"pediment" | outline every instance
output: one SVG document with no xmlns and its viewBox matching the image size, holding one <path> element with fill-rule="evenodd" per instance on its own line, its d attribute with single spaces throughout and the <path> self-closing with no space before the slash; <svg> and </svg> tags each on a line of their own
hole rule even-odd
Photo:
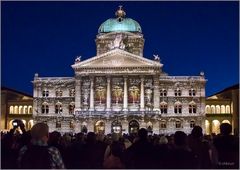
<svg viewBox="0 0 240 170">
<path fill-rule="evenodd" d="M 123 68 L 130 67 L 162 67 L 162 64 L 159 62 L 144 58 L 145 57 L 138 56 L 122 50 L 118 49 L 114 49 L 114 50 L 108 52 L 91 58 L 84 61 L 78 62 L 71 66 L 74 68 L 114 68 L 125 67 Z"/>
</svg>

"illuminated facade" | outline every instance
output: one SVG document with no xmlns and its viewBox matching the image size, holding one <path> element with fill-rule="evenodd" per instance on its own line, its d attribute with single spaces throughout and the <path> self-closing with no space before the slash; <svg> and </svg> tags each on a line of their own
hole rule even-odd
<svg viewBox="0 0 240 170">
<path fill-rule="evenodd" d="M 152 60 L 143 57 L 144 39 L 140 25 L 135 20 L 125 17 L 126 13 L 120 8 L 116 13 L 116 18 L 111 18 L 101 24 L 96 37 L 96 43 L 97 55 L 81 62 L 81 57 L 77 57 L 72 67 L 75 72 L 75 77 L 41 77 L 35 73 L 34 82 L 34 120 L 37 122 L 44 121 L 49 125 L 50 131 L 57 130 L 63 132 L 81 132 L 93 131 L 107 134 L 112 132 L 129 133 L 135 133 L 141 127 L 147 128 L 151 133 L 173 133 L 177 130 L 182 130 L 189 133 L 194 125 L 199 125 L 204 126 L 205 116 L 205 86 L 206 80 L 202 71 L 199 76 L 170 76 L 162 71 L 163 66 L 158 55 L 154 55 Z"/>
<path fill-rule="evenodd" d="M 33 106 L 33 97 L 27 94 L 8 88 L 4 87 L 1 87 L 1 130 L 9 130 L 13 127 L 12 122 L 17 119 L 21 120 L 25 125 L 26 130 L 30 129 L 33 125 Z"/>
<path fill-rule="evenodd" d="M 205 124 L 206 134 L 210 134 L 212 133 L 219 134 L 220 132 L 220 124 L 223 123 L 228 123 L 232 125 L 234 134 L 238 134 L 239 132 L 239 84 L 225 89 L 222 91 L 207 98 L 206 99 L 206 109 L 205 107 L 206 117 Z"/>
</svg>

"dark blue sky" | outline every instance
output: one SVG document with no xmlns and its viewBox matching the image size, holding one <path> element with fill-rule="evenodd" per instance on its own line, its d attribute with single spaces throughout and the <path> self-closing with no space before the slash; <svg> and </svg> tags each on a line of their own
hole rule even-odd
<svg viewBox="0 0 240 170">
<path fill-rule="evenodd" d="M 36 71 L 41 76 L 71 76 L 75 75 L 70 65 L 74 63 L 75 56 L 81 55 L 83 59 L 90 58 L 96 54 L 95 38 L 100 24 L 109 18 L 115 17 L 114 14 L 119 5 L 122 5 L 127 14 L 127 16 L 139 22 L 142 28 L 145 40 L 144 56 L 153 59 L 152 54 L 159 54 L 164 65 L 163 69 L 170 75 L 199 75 L 199 71 L 204 71 L 208 81 L 206 87 L 206 95 L 210 95 L 223 89 L 239 82 L 239 53 L 238 49 L 239 45 L 239 31 L 238 2 L 162 2 L 157 2 L 2 2 L 1 19 L 2 30 L 1 79 L 1 85 L 32 94 L 32 81 Z"/>
</svg>

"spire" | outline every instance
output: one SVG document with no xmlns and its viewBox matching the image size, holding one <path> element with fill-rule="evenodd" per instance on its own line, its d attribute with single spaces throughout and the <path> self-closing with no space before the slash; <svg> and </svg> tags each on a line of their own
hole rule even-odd
<svg viewBox="0 0 240 170">
<path fill-rule="evenodd" d="M 116 16 L 119 21 L 122 21 L 125 16 L 126 16 L 126 12 L 123 10 L 121 5 L 120 4 L 119 8 L 115 13 Z"/>
</svg>

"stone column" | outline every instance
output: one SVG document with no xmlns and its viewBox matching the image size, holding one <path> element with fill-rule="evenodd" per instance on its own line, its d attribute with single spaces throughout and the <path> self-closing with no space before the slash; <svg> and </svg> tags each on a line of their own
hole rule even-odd
<svg viewBox="0 0 240 170">
<path fill-rule="evenodd" d="M 141 77 L 141 94 L 140 98 L 141 96 L 140 103 L 140 111 L 144 111 L 145 110 L 144 97 L 144 79 L 145 78 Z"/>
<path fill-rule="evenodd" d="M 160 94 L 159 89 L 159 76 L 158 75 L 154 77 L 154 101 L 153 99 L 154 103 L 154 107 L 153 110 L 156 111 L 160 111 L 160 102 L 159 104 L 160 100 L 160 96 L 159 92 Z"/>
<path fill-rule="evenodd" d="M 111 97 L 110 82 L 110 77 L 107 77 L 107 91 L 106 106 L 106 111 L 110 111 L 111 109 Z"/>
<path fill-rule="evenodd" d="M 81 110 L 81 79 L 76 79 L 75 84 L 75 109 L 77 110 Z"/>
<path fill-rule="evenodd" d="M 89 111 L 94 111 L 94 77 L 90 77 L 91 84 L 90 87 L 90 107 Z"/>
<path fill-rule="evenodd" d="M 128 95 L 127 82 L 127 77 L 124 77 L 124 100 L 123 107 L 123 111 L 127 111 L 128 109 Z"/>
</svg>

